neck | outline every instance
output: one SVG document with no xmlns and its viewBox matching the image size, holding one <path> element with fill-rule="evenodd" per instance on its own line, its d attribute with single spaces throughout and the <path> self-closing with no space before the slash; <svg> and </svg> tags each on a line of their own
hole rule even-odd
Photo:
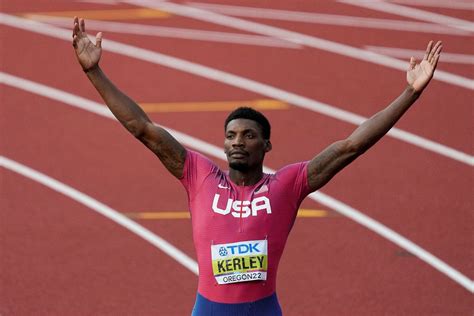
<svg viewBox="0 0 474 316">
<path fill-rule="evenodd" d="M 240 186 L 250 186 L 256 184 L 263 176 L 263 172 L 261 166 L 260 168 L 255 170 L 241 171 L 236 170 L 231 168 L 229 171 L 229 176 L 232 182 Z"/>
</svg>

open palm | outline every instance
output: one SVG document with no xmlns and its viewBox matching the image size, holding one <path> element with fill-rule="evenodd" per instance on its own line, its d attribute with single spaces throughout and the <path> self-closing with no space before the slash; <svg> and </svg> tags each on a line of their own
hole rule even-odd
<svg viewBox="0 0 474 316">
<path fill-rule="evenodd" d="M 415 91 L 420 92 L 427 86 L 433 76 L 435 70 L 439 59 L 442 46 L 442 44 L 439 40 L 433 47 L 433 41 L 429 41 L 424 57 L 420 64 L 416 64 L 416 61 L 414 57 L 411 57 L 410 62 L 409 68 L 407 72 L 407 81 L 409 85 L 413 87 Z"/>
<path fill-rule="evenodd" d="M 85 23 L 83 19 L 79 19 L 76 17 L 74 18 L 73 37 L 73 46 L 75 50 L 76 56 L 84 71 L 87 71 L 96 67 L 100 59 L 102 51 L 101 45 L 102 39 L 102 34 L 100 31 L 96 36 L 96 44 L 94 45 L 87 36 L 85 29 Z"/>
</svg>

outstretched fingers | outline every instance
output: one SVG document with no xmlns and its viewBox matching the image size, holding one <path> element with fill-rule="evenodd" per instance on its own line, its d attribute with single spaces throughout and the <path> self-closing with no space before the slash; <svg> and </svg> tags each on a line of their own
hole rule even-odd
<svg viewBox="0 0 474 316">
<path fill-rule="evenodd" d="M 416 64 L 416 59 L 413 57 L 410 58 L 409 66 L 409 70 L 411 70 L 415 68 Z"/>
<path fill-rule="evenodd" d="M 96 44 L 94 45 L 98 48 L 101 48 L 102 42 L 102 32 L 98 32 L 96 36 Z"/>
<path fill-rule="evenodd" d="M 74 17 L 73 26 L 73 31 L 72 33 L 73 43 L 72 43 L 74 48 L 78 47 L 77 46 L 78 34 L 79 36 L 80 31 L 79 27 L 78 18 L 77 16 Z"/>
<path fill-rule="evenodd" d="M 428 61 L 431 65 L 436 66 L 438 60 L 442 49 L 442 42 L 440 41 L 438 41 L 434 47 L 432 49 L 429 56 Z"/>
<path fill-rule="evenodd" d="M 85 27 L 85 20 L 82 18 L 79 19 L 80 30 L 85 33 L 86 32 Z"/>
<path fill-rule="evenodd" d="M 433 42 L 434 41 L 430 41 L 427 46 L 423 60 L 428 60 L 429 56 L 430 53 L 432 48 Z"/>
<path fill-rule="evenodd" d="M 78 18 L 76 15 L 74 18 L 73 32 L 72 36 L 74 37 L 75 35 L 79 37 L 82 37 L 86 35 L 85 32 L 85 22 L 83 18 Z"/>
<path fill-rule="evenodd" d="M 73 26 L 73 33 L 72 35 L 73 37 L 79 34 L 80 33 L 78 17 L 76 16 L 74 17 Z"/>
</svg>

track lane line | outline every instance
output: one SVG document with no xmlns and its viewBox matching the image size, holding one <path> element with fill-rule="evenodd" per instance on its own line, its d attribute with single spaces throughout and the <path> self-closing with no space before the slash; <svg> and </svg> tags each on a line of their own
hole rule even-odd
<svg viewBox="0 0 474 316">
<path fill-rule="evenodd" d="M 337 0 L 338 2 L 361 7 L 392 14 L 435 23 L 471 32 L 474 32 L 474 23 L 469 21 L 419 9 L 396 4 L 378 0 L 365 1 L 343 0 Z"/>
<path fill-rule="evenodd" d="M 0 166 L 41 184 L 75 201 L 100 214 L 142 238 L 169 256 L 194 274 L 198 275 L 198 267 L 197 262 L 173 245 L 144 227 L 126 217 L 116 210 L 112 208 L 84 193 L 77 190 L 72 187 L 27 166 L 6 157 L 0 155 Z"/>
<path fill-rule="evenodd" d="M 206 9 L 214 12 L 233 16 L 262 19 L 267 19 L 308 23 L 366 28 L 379 29 L 397 31 L 418 32 L 456 35 L 459 36 L 470 36 L 469 32 L 452 28 L 437 24 L 432 23 L 373 18 L 353 16 L 318 13 L 299 11 L 293 11 L 258 7 L 238 6 L 210 3 L 192 2 L 188 2 L 189 5 L 202 9 Z"/>
<path fill-rule="evenodd" d="M 363 116 L 302 96 L 262 83 L 213 68 L 149 50 L 107 39 L 102 45 L 103 49 L 112 52 L 189 73 L 225 84 L 256 93 L 303 108 L 358 126 L 368 119 Z M 388 136 L 471 166 L 474 166 L 474 157 L 466 153 L 417 135 L 394 127 L 387 134 Z M 13 27 L 71 42 L 71 31 L 38 22 L 0 13 L 0 23 Z"/>
<path fill-rule="evenodd" d="M 268 36 L 235 33 L 212 31 L 186 28 L 168 27 L 133 23 L 117 22 L 94 20 L 88 20 L 87 23 L 88 30 L 92 30 L 125 34 L 130 34 L 190 40 L 223 43 L 230 43 L 244 45 L 248 45 L 294 49 L 298 49 L 303 46 Z M 30 15 L 29 18 L 37 21 L 44 22 L 61 27 L 69 27 L 71 23 L 71 18 L 54 17 L 43 15 Z"/>
<path fill-rule="evenodd" d="M 309 194 L 309 198 L 349 218 L 411 253 L 472 293 L 474 293 L 474 282 L 457 270 L 416 244 L 379 222 L 362 213 L 362 212 L 320 191 Z M 100 115 L 111 119 L 116 120 L 108 108 L 96 102 L 41 84 L 2 72 L 0 72 L 0 83 L 32 93 L 40 95 L 50 99 Z M 160 125 L 162 127 L 166 129 L 183 145 L 219 159 L 226 161 L 226 157 L 221 148 L 189 135 Z M 264 165 L 264 172 L 269 173 L 273 173 L 276 171 Z"/>
<path fill-rule="evenodd" d="M 412 56 L 417 56 L 421 59 L 426 51 L 412 49 L 408 49 L 396 47 L 370 46 L 364 46 L 367 50 L 397 58 L 409 59 Z M 470 54 L 448 53 L 443 52 L 443 63 L 452 63 L 465 64 L 474 65 L 474 55 Z"/>
<path fill-rule="evenodd" d="M 384 66 L 390 68 L 400 70 L 405 73 L 407 69 L 407 63 L 391 57 L 382 55 L 352 46 L 284 29 L 260 23 L 245 20 L 220 14 L 190 6 L 172 3 L 164 1 L 160 2 L 149 0 L 125 0 L 122 2 L 139 6 L 167 11 L 174 14 L 227 27 L 231 27 L 249 32 L 270 36 L 326 51 L 336 54 Z M 474 80 L 447 72 L 439 70 L 437 70 L 433 78 L 437 80 L 471 90 L 474 90 Z"/>
<path fill-rule="evenodd" d="M 466 10 L 474 10 L 474 3 L 471 1 L 457 1 L 453 0 L 449 1 L 443 0 L 388 0 L 388 2 L 401 4 L 408 5 L 428 7 L 445 8 L 451 9 Z"/>
</svg>

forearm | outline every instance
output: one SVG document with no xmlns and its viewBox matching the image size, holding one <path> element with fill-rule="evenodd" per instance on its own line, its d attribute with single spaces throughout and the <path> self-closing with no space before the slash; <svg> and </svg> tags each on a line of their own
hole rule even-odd
<svg viewBox="0 0 474 316">
<path fill-rule="evenodd" d="M 89 79 L 99 93 L 106 104 L 116 118 L 120 121 L 122 125 L 134 135 L 138 137 L 145 123 L 150 121 L 146 114 L 134 101 L 116 87 L 107 77 L 102 71 L 99 66 L 92 69 L 85 73 Z"/>
<path fill-rule="evenodd" d="M 362 124 L 350 135 L 348 139 L 356 151 L 360 154 L 364 152 L 372 146 L 389 131 L 418 98 L 421 93 L 414 91 L 411 86 L 407 86 L 400 96 L 394 100 L 391 104 L 384 109 L 373 116 Z"/>
</svg>

